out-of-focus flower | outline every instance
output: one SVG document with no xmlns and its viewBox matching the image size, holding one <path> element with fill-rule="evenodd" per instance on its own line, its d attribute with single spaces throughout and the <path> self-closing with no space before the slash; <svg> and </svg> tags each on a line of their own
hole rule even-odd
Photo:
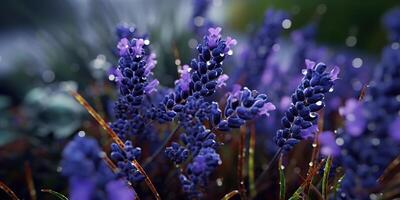
<svg viewBox="0 0 400 200">
<path fill-rule="evenodd" d="M 338 156 L 340 153 L 340 149 L 336 143 L 336 139 L 333 132 L 329 131 L 327 131 L 320 133 L 318 139 L 321 146 L 321 153 L 325 156 Z"/>
</svg>

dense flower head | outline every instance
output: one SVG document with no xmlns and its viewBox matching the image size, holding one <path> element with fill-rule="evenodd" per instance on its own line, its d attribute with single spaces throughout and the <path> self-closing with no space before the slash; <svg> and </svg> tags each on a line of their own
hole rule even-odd
<svg viewBox="0 0 400 200">
<path fill-rule="evenodd" d="M 262 75 L 267 63 L 267 59 L 273 51 L 272 49 L 273 45 L 277 43 L 279 37 L 283 30 L 282 24 L 283 20 L 288 19 L 288 14 L 284 11 L 269 9 L 265 14 L 264 22 L 263 23 L 255 35 L 251 39 L 244 53 L 244 60 L 243 67 L 236 72 L 240 73 L 236 75 L 238 80 L 244 85 L 250 88 L 257 88 L 259 80 L 261 79 Z M 243 77 L 244 73 L 246 77 Z"/>
<path fill-rule="evenodd" d="M 398 98 L 400 94 L 400 85 L 398 80 L 400 80 L 400 49 L 395 49 L 388 47 L 384 49 L 380 66 L 376 68 L 375 76 L 371 84 L 364 102 L 359 104 L 363 116 L 364 126 L 360 126 L 357 134 L 353 134 L 350 129 L 346 129 L 342 137 L 344 143 L 342 147 L 342 164 L 345 170 L 345 176 L 341 190 L 341 195 L 347 198 L 367 199 L 370 192 L 378 186 L 377 180 L 382 174 L 385 169 L 396 157 L 400 151 L 400 141 L 395 139 L 398 135 L 398 128 L 397 133 L 393 133 L 393 129 L 397 127 L 400 109 L 400 102 Z M 358 115 L 350 118 L 346 116 L 346 123 L 351 122 Z M 357 190 L 352 188 L 363 188 Z"/>
<path fill-rule="evenodd" d="M 267 101 L 267 96 L 264 94 L 259 94 L 256 90 L 251 91 L 245 87 L 241 91 L 230 94 L 227 98 L 225 109 L 223 114 L 227 118 L 222 120 L 221 113 L 216 106 L 212 111 L 214 111 L 212 115 L 214 123 L 216 123 L 218 129 L 226 131 L 230 128 L 238 128 L 243 125 L 244 125 L 246 121 L 252 120 L 259 116 L 264 115 L 268 116 L 270 111 L 275 110 L 275 106 L 271 103 Z"/>
<path fill-rule="evenodd" d="M 133 190 L 129 188 L 123 181 L 116 179 L 116 177 L 108 167 L 103 159 L 104 152 L 102 152 L 96 140 L 85 136 L 77 135 L 72 141 L 67 144 L 63 151 L 61 165 L 62 175 L 68 177 L 69 183 L 69 190 L 70 194 L 69 199 L 73 200 L 88 199 L 105 199 L 104 197 L 100 197 L 97 195 L 105 192 L 110 196 L 117 194 L 120 194 L 124 196 L 133 196 Z M 109 191 L 108 188 L 114 185 L 120 186 L 112 191 Z"/>
<path fill-rule="evenodd" d="M 325 106 L 324 101 L 326 93 L 333 90 L 333 86 L 339 70 L 335 67 L 329 72 L 326 71 L 326 65 L 322 63 L 315 64 L 314 62 L 306 61 L 307 65 L 305 70 L 303 72 L 304 76 L 301 83 L 291 97 L 292 100 L 290 108 L 285 112 L 285 116 L 283 116 L 281 121 L 282 129 L 278 130 L 274 139 L 277 145 L 287 151 L 291 150 L 295 144 L 315 133 L 318 120 L 318 116 L 317 112 L 321 110 Z"/>
<path fill-rule="evenodd" d="M 123 150 L 120 149 L 117 144 L 113 143 L 111 146 L 111 157 L 117 164 L 117 166 L 120 170 L 118 176 L 126 178 L 126 180 L 132 183 L 135 183 L 140 182 L 144 180 L 144 176 L 132 165 L 131 161 L 138 158 L 139 157 L 141 153 L 141 149 L 138 147 L 133 147 L 131 142 L 126 140 L 125 145 L 125 149 Z"/>
<path fill-rule="evenodd" d="M 189 97 L 193 97 L 197 99 L 213 95 L 218 87 L 222 87 L 227 79 L 228 77 L 223 74 L 222 64 L 225 58 L 231 53 L 231 47 L 237 43 L 237 41 L 229 37 L 224 41 L 219 33 L 223 30 L 219 27 L 216 28 L 209 28 L 209 33 L 203 38 L 203 42 L 198 45 L 197 48 L 198 54 L 197 59 L 192 59 L 190 66 L 186 65 L 179 69 L 180 79 L 175 82 L 176 86 L 175 91 L 165 96 L 164 100 L 155 108 L 153 108 L 156 114 L 152 115 L 153 119 L 157 119 L 161 123 L 170 121 L 175 117 L 177 112 L 180 112 Z"/>
</svg>

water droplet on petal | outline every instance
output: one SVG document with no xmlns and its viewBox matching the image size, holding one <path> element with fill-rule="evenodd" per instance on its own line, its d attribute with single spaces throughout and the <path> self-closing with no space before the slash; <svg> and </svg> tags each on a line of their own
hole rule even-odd
<svg viewBox="0 0 400 200">
<path fill-rule="evenodd" d="M 322 101 L 318 101 L 315 103 L 317 106 L 321 106 L 322 105 Z"/>
<path fill-rule="evenodd" d="M 305 75 L 307 74 L 307 69 L 302 69 L 302 74 Z"/>
<path fill-rule="evenodd" d="M 330 87 L 329 92 L 333 92 L 334 90 L 335 89 L 331 88 Z"/>
</svg>

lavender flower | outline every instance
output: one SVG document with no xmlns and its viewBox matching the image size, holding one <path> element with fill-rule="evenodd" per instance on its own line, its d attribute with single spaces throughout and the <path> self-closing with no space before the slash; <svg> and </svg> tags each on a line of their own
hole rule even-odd
<svg viewBox="0 0 400 200">
<path fill-rule="evenodd" d="M 98 199 L 97 192 L 105 191 L 111 195 L 108 191 L 103 190 L 110 184 L 117 183 L 120 185 L 112 191 L 113 194 L 122 192 L 126 195 L 134 196 L 132 190 L 125 184 L 121 180 L 117 180 L 102 158 L 103 153 L 99 147 L 95 139 L 91 139 L 86 137 L 76 136 L 64 149 L 62 155 L 61 167 L 62 171 L 61 170 L 62 175 L 68 177 L 69 180 L 70 200 L 93 199 Z M 98 198 L 103 199 L 105 198 Z"/>
<path fill-rule="evenodd" d="M 230 94 L 227 99 L 226 108 L 225 106 L 224 115 L 226 119 L 221 120 L 220 114 L 221 115 L 220 111 L 213 111 L 213 120 L 217 125 L 218 129 L 226 131 L 230 128 L 238 128 L 243 125 L 244 125 L 246 121 L 255 119 L 256 117 L 264 115 L 268 116 L 270 111 L 275 110 L 275 106 L 271 103 L 267 101 L 267 96 L 264 94 L 259 94 L 256 90 L 251 91 L 247 88 L 245 88 L 239 92 Z M 215 106 L 213 110 L 217 109 Z"/>
<path fill-rule="evenodd" d="M 278 130 L 274 139 L 275 143 L 286 151 L 290 151 L 297 143 L 315 133 L 316 126 L 318 121 L 318 116 L 317 112 L 322 109 L 325 105 L 323 101 L 325 98 L 325 94 L 331 91 L 338 74 L 339 70 L 337 67 L 333 68 L 330 72 L 326 72 L 326 65 L 322 63 L 315 65 L 315 63 L 307 60 L 307 69 L 303 71 L 304 73 L 304 77 L 292 97 L 292 104 L 285 114 L 281 121 L 282 125 L 282 129 Z"/>
<path fill-rule="evenodd" d="M 400 103 L 398 100 L 400 88 L 397 80 L 400 78 L 400 49 L 394 49 L 388 47 L 384 49 L 382 56 L 381 66 L 376 69 L 375 76 L 370 86 L 368 95 L 365 97 L 365 101 L 361 106 L 365 122 L 363 127 L 360 127 L 360 134 L 353 134 L 350 132 L 345 132 L 342 137 L 344 143 L 342 147 L 342 164 L 345 170 L 345 178 L 339 195 L 345 199 L 368 199 L 370 194 L 378 185 L 377 179 L 381 176 L 384 170 L 400 151 L 400 145 L 399 141 L 393 138 L 393 128 L 397 127 L 398 116 L 400 109 Z M 346 117 L 346 121 L 351 121 L 354 119 Z"/>
<path fill-rule="evenodd" d="M 329 131 L 325 131 L 320 134 L 318 138 L 319 142 L 321 145 L 321 153 L 325 156 L 333 156 L 335 157 L 339 155 L 340 153 L 340 149 L 336 143 L 336 139 L 333 132 Z"/>
<path fill-rule="evenodd" d="M 283 29 L 282 26 L 282 21 L 288 17 L 287 13 L 282 11 L 269 9 L 265 15 L 264 21 L 262 25 L 254 37 L 251 37 L 251 41 L 244 54 L 244 60 L 243 67 L 237 71 L 236 80 L 247 86 L 251 88 L 257 88 L 258 85 L 263 73 L 266 63 L 268 57 L 272 51 L 272 46 L 277 43 L 277 41 Z"/>
</svg>

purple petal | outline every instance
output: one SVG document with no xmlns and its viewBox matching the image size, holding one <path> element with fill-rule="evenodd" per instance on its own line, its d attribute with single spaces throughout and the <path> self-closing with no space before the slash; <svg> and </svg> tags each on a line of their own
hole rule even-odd
<svg viewBox="0 0 400 200">
<path fill-rule="evenodd" d="M 313 69 L 313 67 L 314 67 L 316 63 L 315 62 L 308 59 L 305 60 L 306 68 L 309 69 Z"/>
<path fill-rule="evenodd" d="M 400 141 L 400 117 L 397 117 L 389 126 L 389 134 L 394 140 L 399 141 Z"/>
<path fill-rule="evenodd" d="M 334 81 L 338 79 L 338 75 L 340 71 L 339 67 L 335 66 L 330 72 L 330 76 L 333 82 Z"/>
<path fill-rule="evenodd" d="M 155 79 L 156 80 L 153 80 L 146 85 L 144 89 L 146 94 L 151 94 L 153 92 L 157 91 L 157 88 L 159 84 L 159 81 Z"/>
<path fill-rule="evenodd" d="M 225 74 L 222 74 L 222 75 L 218 77 L 217 82 L 217 87 L 220 88 L 224 86 L 226 86 L 226 82 L 229 78 L 229 76 Z"/>
<path fill-rule="evenodd" d="M 269 102 L 267 103 L 265 103 L 263 107 L 260 110 L 259 115 L 264 115 L 268 116 L 270 115 L 269 112 L 270 111 L 276 110 L 276 106 L 273 104 Z"/>
<path fill-rule="evenodd" d="M 129 48 L 129 40 L 126 38 L 122 38 L 118 43 L 117 48 L 119 49 L 119 53 L 120 55 L 124 55 L 126 53 L 128 48 Z"/>
</svg>

